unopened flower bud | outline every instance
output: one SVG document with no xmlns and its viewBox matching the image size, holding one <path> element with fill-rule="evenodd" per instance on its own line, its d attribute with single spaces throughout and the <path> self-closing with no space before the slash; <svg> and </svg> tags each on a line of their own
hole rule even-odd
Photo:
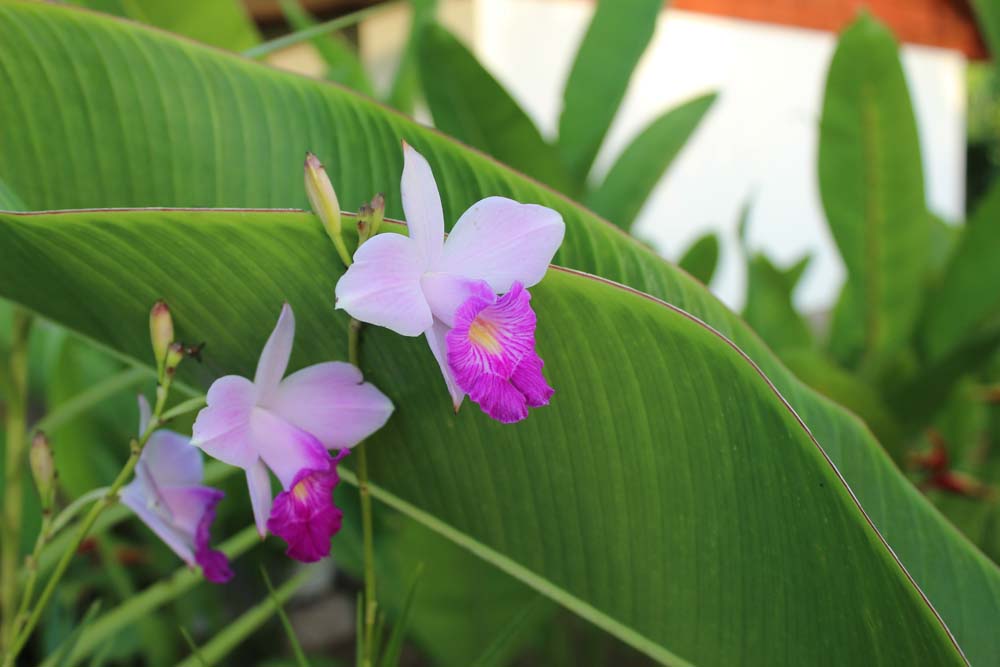
<svg viewBox="0 0 1000 667">
<path fill-rule="evenodd" d="M 385 208 L 385 199 L 383 193 L 378 193 L 372 199 L 369 207 L 371 212 L 370 227 L 370 236 L 377 234 L 380 226 L 384 218 Z"/>
<path fill-rule="evenodd" d="M 170 311 L 165 301 L 161 300 L 155 303 L 150 312 L 150 336 L 158 373 L 158 377 L 162 378 L 164 370 L 164 364 L 168 349 L 174 338 L 174 329 Z"/>
<path fill-rule="evenodd" d="M 169 347 L 165 358 L 164 371 L 166 378 L 171 379 L 175 373 L 178 366 L 185 356 L 186 350 L 184 345 L 179 342 L 174 342 Z"/>
<path fill-rule="evenodd" d="M 327 234 L 336 248 L 346 266 L 350 266 L 351 260 L 342 236 L 341 227 L 341 214 L 339 202 L 333 187 L 322 164 L 314 154 L 307 153 L 305 163 L 305 186 L 307 195 L 313 211 L 320 219 Z"/>
<path fill-rule="evenodd" d="M 31 470 L 40 499 L 43 512 L 50 512 L 54 501 L 56 472 L 51 447 L 47 437 L 43 432 L 39 431 L 33 437 L 29 453 L 29 461 Z"/>
<path fill-rule="evenodd" d="M 359 209 L 357 226 L 359 237 L 359 245 L 376 234 L 381 223 L 384 217 L 385 200 L 383 195 L 379 193 L 372 199 L 370 203 L 363 204 Z"/>
</svg>

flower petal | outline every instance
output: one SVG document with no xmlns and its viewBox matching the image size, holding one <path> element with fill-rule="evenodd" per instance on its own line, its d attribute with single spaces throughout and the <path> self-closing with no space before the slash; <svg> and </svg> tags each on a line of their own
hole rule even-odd
<svg viewBox="0 0 1000 667">
<path fill-rule="evenodd" d="M 447 335 L 448 363 L 454 374 L 458 385 L 471 394 L 471 387 L 477 377 L 485 373 L 497 375 L 508 381 L 520 361 L 534 350 L 534 335 L 536 327 L 536 316 L 530 305 L 530 294 L 518 283 L 514 283 L 511 290 L 499 299 L 485 286 L 459 308 L 455 318 L 455 326 Z"/>
<path fill-rule="evenodd" d="M 168 430 L 157 430 L 149 438 L 140 456 L 140 461 L 157 486 L 197 485 L 203 481 L 203 462 L 201 452 L 191 444 L 187 437 Z"/>
<path fill-rule="evenodd" d="M 263 538 L 267 533 L 267 520 L 270 515 L 272 506 L 272 496 L 270 476 L 268 469 L 264 463 L 258 458 L 252 465 L 246 468 L 246 475 L 253 513 L 258 533 Z"/>
<path fill-rule="evenodd" d="M 414 242 L 420 256 L 428 263 L 433 263 L 440 257 L 444 236 L 444 221 L 441 200 L 431 168 L 424 157 L 403 141 L 404 165 L 401 181 L 401 189 L 402 205 L 409 232 L 409 236 Z"/>
<path fill-rule="evenodd" d="M 199 412 L 192 428 L 192 443 L 202 449 L 211 456 L 228 464 L 247 469 L 259 458 L 250 441 L 249 432 L 250 414 L 257 400 L 257 387 L 246 378 L 232 375 L 217 379 L 209 389 L 206 399 L 208 405 Z"/>
<path fill-rule="evenodd" d="M 268 526 L 272 532 L 285 540 L 288 545 L 286 555 L 303 562 L 315 562 L 327 556 L 330 551 L 330 538 L 340 530 L 342 521 L 342 511 L 334 505 L 332 497 L 333 488 L 340 482 L 335 463 L 346 455 L 346 449 L 331 461 L 329 469 L 320 471 L 304 470 L 297 475 L 291 488 L 277 495 Z"/>
<path fill-rule="evenodd" d="M 477 379 L 470 388 L 469 397 L 476 403 L 492 418 L 503 423 L 512 423 L 523 420 L 528 416 L 528 412 L 525 396 L 508 381 L 499 376 L 493 375 L 483 375 Z"/>
<path fill-rule="evenodd" d="M 123 489 L 120 496 L 122 503 L 128 507 L 169 547 L 185 562 L 193 567 L 196 563 L 192 547 L 193 539 L 174 527 L 164 512 L 158 511 L 145 494 L 141 485 L 134 480 Z"/>
<path fill-rule="evenodd" d="M 166 486 L 160 488 L 160 494 L 170 512 L 173 526 L 185 535 L 190 537 L 191 543 L 194 543 L 195 534 L 207 510 L 213 511 L 225 494 L 220 490 L 201 485 L 194 486 Z"/>
<path fill-rule="evenodd" d="M 544 363 L 537 353 L 533 352 L 523 358 L 516 368 L 511 376 L 511 382 L 525 397 L 528 407 L 541 407 L 547 405 L 555 390 L 548 384 L 542 372 Z"/>
<path fill-rule="evenodd" d="M 143 394 L 138 395 L 139 415 L 139 427 L 138 434 L 141 436 L 145 431 L 151 420 L 152 414 L 150 406 L 148 401 Z"/>
<path fill-rule="evenodd" d="M 431 312 L 420 286 L 420 276 L 424 273 L 425 265 L 412 240 L 397 234 L 385 233 L 378 235 L 364 243 L 355 254 L 353 263 L 336 284 L 336 308 L 344 310 L 358 320 L 388 328 L 402 335 L 418 336 L 431 326 L 432 320 Z"/>
<path fill-rule="evenodd" d="M 286 371 L 294 339 L 295 327 L 294 315 L 289 304 L 285 303 L 282 308 L 279 318 L 261 353 L 255 374 L 254 381 L 260 395 L 266 396 L 276 389 Z"/>
<path fill-rule="evenodd" d="M 233 574 L 229 566 L 228 559 L 221 552 L 210 549 L 210 528 L 215 519 L 216 507 L 224 495 L 222 491 L 213 488 L 197 485 L 199 486 L 176 486 L 160 488 L 161 495 L 169 509 L 172 518 L 170 524 L 179 535 L 183 535 L 186 543 L 193 545 L 193 559 L 187 562 L 202 566 L 204 578 L 216 583 L 222 583 L 232 578 Z"/>
<path fill-rule="evenodd" d="M 266 407 L 295 426 L 314 436 L 328 449 L 348 449 L 384 426 L 393 410 L 393 406 L 390 400 L 372 384 L 363 382 L 362 373 L 351 364 L 340 362 L 326 362 L 305 368 L 287 377 L 280 385 L 273 399 Z"/>
<path fill-rule="evenodd" d="M 303 469 L 324 470 L 329 467 L 330 456 L 317 438 L 309 433 L 293 425 L 268 409 L 258 407 L 253 410 L 251 417 L 251 436 L 256 450 L 265 464 L 272 470 L 281 482 L 284 489 L 289 489 L 297 474 Z"/>
<path fill-rule="evenodd" d="M 449 327 L 454 326 L 454 316 L 460 306 L 476 293 L 485 288 L 492 296 L 492 290 L 485 282 L 473 280 L 460 275 L 436 272 L 424 273 L 421 279 L 422 289 L 435 319 L 440 321 Z"/>
<path fill-rule="evenodd" d="M 547 403 L 551 391 L 541 374 L 541 361 L 535 352 L 536 317 L 530 306 L 530 294 L 516 281 L 508 293 L 498 298 L 485 286 L 457 310 L 454 327 L 446 334 L 447 360 L 457 385 L 491 417 L 505 424 L 527 418 L 529 401 L 533 406 Z"/>
<path fill-rule="evenodd" d="M 439 365 L 456 413 L 462 404 L 465 394 L 459 387 L 448 364 L 447 354 L 446 337 L 449 331 L 449 327 L 440 321 L 435 319 L 433 327 L 425 333 L 426 339 L 435 358 Z"/>
<path fill-rule="evenodd" d="M 546 207 L 521 203 L 502 197 L 489 197 L 476 203 L 462 215 L 447 238 L 440 262 L 432 266 L 433 270 L 485 280 L 497 294 L 507 292 L 515 281 L 521 282 L 527 288 L 539 283 L 564 237 L 565 225 L 559 213 Z"/>
</svg>

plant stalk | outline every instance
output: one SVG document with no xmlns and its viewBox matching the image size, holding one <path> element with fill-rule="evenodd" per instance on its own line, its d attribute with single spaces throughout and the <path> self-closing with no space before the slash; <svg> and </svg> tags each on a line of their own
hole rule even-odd
<svg viewBox="0 0 1000 667">
<path fill-rule="evenodd" d="M 368 480 L 366 449 L 365 443 L 361 442 L 354 449 L 357 463 L 356 467 L 362 519 L 364 576 L 364 629 L 363 666 L 370 667 L 374 662 L 374 630 L 377 608 L 373 539 L 372 504 Z M 360 333 L 363 326 L 361 322 L 352 318 L 348 328 L 348 344 L 349 362 L 360 368 Z"/>
<path fill-rule="evenodd" d="M 0 619 L 0 647 L 7 648 L 13 643 L 18 591 L 17 572 L 20 559 L 21 525 L 23 498 L 22 480 L 27 449 L 27 386 L 28 342 L 31 324 L 31 314 L 19 308 L 14 310 L 7 382 L 7 403 L 4 495 L 0 537 Z"/>
<path fill-rule="evenodd" d="M 55 568 L 25 624 L 16 635 L 4 657 L 3 667 L 13 667 L 14 661 L 30 637 L 74 556 L 96 521 L 105 510 L 117 502 L 120 490 L 131 477 L 137 464 L 143 448 L 152 434 L 160 425 L 169 390 L 170 381 L 157 387 L 157 399 L 151 420 L 147 427 L 137 440 L 133 439 L 130 444 L 130 456 L 105 494 L 96 501 L 82 520 L 73 538 L 66 547 Z"/>
</svg>

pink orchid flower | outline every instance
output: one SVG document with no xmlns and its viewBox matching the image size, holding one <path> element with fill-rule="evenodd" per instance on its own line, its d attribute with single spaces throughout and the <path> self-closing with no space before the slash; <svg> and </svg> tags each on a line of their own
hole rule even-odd
<svg viewBox="0 0 1000 667">
<path fill-rule="evenodd" d="M 304 368 L 283 379 L 293 344 L 295 321 L 291 308 L 285 303 L 276 326 L 263 349 L 253 381 L 233 374 L 214 381 L 207 395 L 207 406 L 199 412 L 193 427 L 193 442 L 212 457 L 245 470 L 257 528 L 262 538 L 269 530 L 287 541 L 289 557 L 308 563 L 329 555 L 330 538 L 339 530 L 342 514 L 332 501 L 332 490 L 339 481 L 335 464 L 356 444 L 382 427 L 394 409 L 390 400 L 372 385 L 363 381 L 361 372 L 350 363 L 326 362 Z M 269 470 L 276 474 L 284 490 L 272 501 Z M 342 450 L 333 458 L 328 450 Z"/>
<path fill-rule="evenodd" d="M 543 362 L 535 351 L 535 318 L 526 289 L 540 282 L 565 235 L 565 225 L 559 213 L 543 206 L 521 203 L 502 197 L 490 197 L 477 202 L 463 214 L 445 240 L 443 208 L 429 163 L 404 141 L 404 167 L 401 181 L 402 203 L 410 235 L 381 234 L 363 243 L 354 256 L 354 262 L 336 286 L 337 306 L 359 320 L 388 328 L 406 337 L 424 334 L 440 367 L 457 412 L 466 394 L 494 419 L 507 423 L 525 419 L 529 407 L 545 406 L 553 392 L 542 374 Z"/>
<path fill-rule="evenodd" d="M 141 454 L 135 469 L 135 478 L 121 491 L 121 500 L 183 560 L 191 566 L 201 566 L 206 579 L 216 583 L 225 583 L 233 577 L 226 555 L 209 547 L 211 525 L 215 518 L 216 506 L 224 496 L 222 491 L 203 485 L 203 464 L 201 454 L 186 437 L 168 430 L 156 430 L 149 438 Z M 140 434 L 145 431 L 151 418 L 150 408 L 146 398 L 139 396 Z"/>
</svg>

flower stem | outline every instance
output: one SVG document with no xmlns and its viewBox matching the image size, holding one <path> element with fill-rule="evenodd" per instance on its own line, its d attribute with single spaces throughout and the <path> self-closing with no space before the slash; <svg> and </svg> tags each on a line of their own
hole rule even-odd
<svg viewBox="0 0 1000 667">
<path fill-rule="evenodd" d="M 364 644 L 362 654 L 364 667 L 370 667 L 374 662 L 374 629 L 377 608 L 374 560 L 372 506 L 368 477 L 366 450 L 365 442 L 361 442 L 354 449 L 357 463 L 356 467 L 362 519 L 364 575 Z M 359 368 L 360 350 L 360 333 L 363 326 L 361 322 L 352 318 L 348 330 L 348 350 L 350 363 Z"/>
<path fill-rule="evenodd" d="M 111 485 L 96 501 L 82 520 L 73 538 L 67 545 L 24 625 L 13 640 L 4 657 L 3 667 L 13 667 L 14 661 L 32 634 L 66 570 L 80 546 L 99 517 L 106 509 L 117 502 L 119 491 L 131 477 L 143 448 L 152 434 L 161 424 L 161 420 L 169 391 L 170 381 L 157 387 L 157 400 L 150 423 L 138 439 L 133 439 L 130 443 L 130 456 Z"/>
<path fill-rule="evenodd" d="M 15 309 L 13 318 L 7 386 L 7 402 L 5 468 L 3 507 L 0 537 L 0 617 L 2 621 L 0 628 L 0 647 L 6 647 L 12 644 L 14 638 L 18 588 L 17 571 L 20 558 L 20 536 L 23 494 L 21 481 L 23 475 L 27 441 L 27 381 L 28 341 L 31 323 L 31 315 L 23 309 Z"/>
<path fill-rule="evenodd" d="M 12 638 L 16 636 L 26 616 L 29 605 L 33 595 L 38 576 L 39 566 L 38 562 L 43 548 L 52 534 L 53 521 L 50 514 L 45 514 L 32 552 L 26 562 L 28 576 L 18 609 L 13 621 Z"/>
</svg>

